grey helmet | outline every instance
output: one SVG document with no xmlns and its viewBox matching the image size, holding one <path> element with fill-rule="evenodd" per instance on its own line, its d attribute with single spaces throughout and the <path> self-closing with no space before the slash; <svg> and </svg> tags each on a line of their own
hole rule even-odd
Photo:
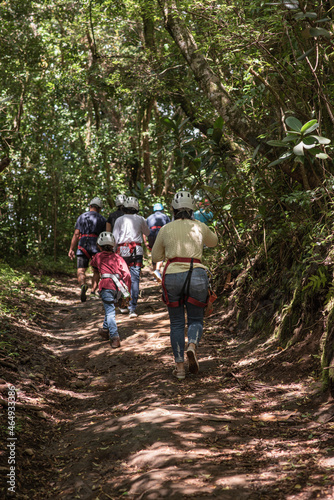
<svg viewBox="0 0 334 500">
<path fill-rule="evenodd" d="M 89 206 L 93 206 L 93 205 L 97 206 L 102 209 L 103 208 L 103 204 L 102 200 L 98 197 L 95 197 L 90 201 Z"/>
<path fill-rule="evenodd" d="M 116 243 L 115 240 L 114 236 L 111 232 L 107 232 L 105 231 L 101 233 L 100 234 L 97 240 L 97 244 L 102 247 L 102 246 L 109 245 L 113 247 L 114 247 Z"/>
<path fill-rule="evenodd" d="M 118 206 L 123 206 L 126 199 L 126 196 L 123 194 L 118 194 L 115 199 L 115 205 Z"/>
<path fill-rule="evenodd" d="M 137 198 L 132 196 L 128 196 L 130 197 L 127 197 L 124 203 L 124 207 L 127 208 L 132 208 L 138 211 L 139 209 L 139 203 Z"/>
<path fill-rule="evenodd" d="M 172 204 L 173 209 L 181 210 L 180 209 L 196 210 L 196 207 L 194 199 L 190 192 L 186 191 L 179 191 L 179 192 L 175 194 Z"/>
</svg>

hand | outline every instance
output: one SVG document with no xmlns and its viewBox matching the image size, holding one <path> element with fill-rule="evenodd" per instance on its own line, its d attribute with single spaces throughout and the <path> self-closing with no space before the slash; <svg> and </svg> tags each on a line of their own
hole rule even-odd
<svg viewBox="0 0 334 500">
<path fill-rule="evenodd" d="M 75 255 L 75 253 L 73 249 L 70 249 L 68 253 L 68 257 L 72 260 L 74 259 Z"/>
</svg>

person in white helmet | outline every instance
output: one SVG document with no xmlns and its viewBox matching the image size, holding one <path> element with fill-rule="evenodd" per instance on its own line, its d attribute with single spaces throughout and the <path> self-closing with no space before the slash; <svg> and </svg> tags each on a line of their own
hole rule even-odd
<svg viewBox="0 0 334 500">
<path fill-rule="evenodd" d="M 115 203 L 116 209 L 114 212 L 110 213 L 108 219 L 107 218 L 106 231 L 108 232 L 112 232 L 114 227 L 115 221 L 120 217 L 124 215 L 124 203 L 127 197 L 123 194 L 118 194 L 115 199 Z"/>
<path fill-rule="evenodd" d="M 74 234 L 73 234 L 68 255 L 72 261 L 75 256 L 75 248 L 77 247 L 76 255 L 77 257 L 77 274 L 78 282 L 81 288 L 80 298 L 82 302 L 86 302 L 86 294 L 88 287 L 86 283 L 86 271 L 89 265 L 90 259 L 98 252 L 97 241 L 99 234 L 106 230 L 106 219 L 100 214 L 103 204 L 99 197 L 94 197 L 90 202 L 89 207 L 89 211 L 80 215 L 76 221 Z M 96 294 L 99 278 L 98 272 L 94 271 L 92 282 L 91 297 L 96 299 Z"/>
<path fill-rule="evenodd" d="M 116 348 L 120 347 L 120 338 L 117 327 L 115 316 L 115 305 L 118 298 L 118 294 L 122 295 L 123 289 L 127 292 L 131 287 L 131 276 L 127 265 L 122 257 L 114 253 L 115 239 L 111 232 L 102 232 L 97 241 L 98 246 L 101 251 L 94 256 L 91 262 L 91 266 L 100 274 L 99 289 L 105 312 L 103 327 L 98 329 L 98 334 L 105 340 L 110 340 L 110 344 L 112 348 Z"/>
<path fill-rule="evenodd" d="M 216 246 L 218 241 L 216 234 L 209 229 L 204 223 L 192 219 L 196 207 L 193 196 L 188 191 L 179 191 L 174 197 L 172 204 L 175 219 L 160 229 L 152 251 L 152 261 L 167 260 L 162 277 L 162 284 L 164 300 L 168 307 L 170 322 L 170 331 L 171 343 L 175 361 L 175 366 L 173 374 L 177 379 L 181 380 L 185 378 L 184 352 L 185 348 L 185 308 L 187 312 L 188 334 L 188 345 L 186 353 L 188 360 L 190 373 L 197 373 L 199 369 L 197 357 L 197 348 L 203 332 L 203 325 L 204 309 L 207 304 L 208 296 L 208 277 L 206 268 L 201 262 L 203 251 L 203 246 L 212 247 Z"/>
<path fill-rule="evenodd" d="M 169 216 L 164 213 L 164 207 L 160 202 L 156 202 L 153 207 L 153 214 L 149 215 L 146 221 L 150 231 L 148 238 L 144 237 L 144 241 L 149 251 L 151 252 L 155 241 L 159 231 L 164 225 L 170 222 Z M 152 262 L 153 274 L 158 282 L 161 282 L 161 277 L 160 270 L 162 265 L 162 261 L 156 263 Z"/>
<path fill-rule="evenodd" d="M 131 277 L 131 299 L 129 305 L 129 318 L 137 317 L 136 309 L 139 295 L 139 290 L 140 274 L 143 261 L 143 235 L 148 236 L 150 231 L 144 218 L 138 214 L 139 208 L 139 203 L 137 198 L 130 196 L 124 201 L 124 215 L 116 220 L 113 232 L 117 247 L 117 253 L 121 255 L 129 266 Z M 120 312 L 128 312 L 123 310 Z"/>
</svg>

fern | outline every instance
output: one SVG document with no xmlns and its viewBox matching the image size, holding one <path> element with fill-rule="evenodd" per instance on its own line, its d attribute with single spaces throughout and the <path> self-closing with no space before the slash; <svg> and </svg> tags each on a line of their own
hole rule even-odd
<svg viewBox="0 0 334 500">
<path fill-rule="evenodd" d="M 326 274 L 320 269 L 319 269 L 317 274 L 310 276 L 310 277 L 307 284 L 303 287 L 302 291 L 304 291 L 310 288 L 311 288 L 314 293 L 318 292 L 325 287 L 327 280 Z"/>
</svg>

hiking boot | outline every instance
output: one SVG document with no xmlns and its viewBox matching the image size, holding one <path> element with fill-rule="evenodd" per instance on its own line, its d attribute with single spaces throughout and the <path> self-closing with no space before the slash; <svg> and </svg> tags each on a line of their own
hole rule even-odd
<svg viewBox="0 0 334 500">
<path fill-rule="evenodd" d="M 131 313 L 130 311 L 129 318 L 134 318 L 138 317 L 138 315 L 135 311 L 132 311 Z"/>
<path fill-rule="evenodd" d="M 88 285 L 84 284 L 81 287 L 81 292 L 80 296 L 81 302 L 85 302 L 86 300 L 86 294 L 88 287 Z"/>
<path fill-rule="evenodd" d="M 115 337 L 115 338 L 110 339 L 110 344 L 112 348 L 119 348 L 121 346 L 119 337 Z"/>
<path fill-rule="evenodd" d="M 99 328 L 97 333 L 104 339 L 102 340 L 109 340 L 109 330 L 107 330 L 109 329 Z"/>
<path fill-rule="evenodd" d="M 186 353 L 188 358 L 189 366 L 189 372 L 195 374 L 199 371 L 199 366 L 196 353 L 196 348 L 195 344 L 191 343 L 189 345 Z"/>
</svg>

